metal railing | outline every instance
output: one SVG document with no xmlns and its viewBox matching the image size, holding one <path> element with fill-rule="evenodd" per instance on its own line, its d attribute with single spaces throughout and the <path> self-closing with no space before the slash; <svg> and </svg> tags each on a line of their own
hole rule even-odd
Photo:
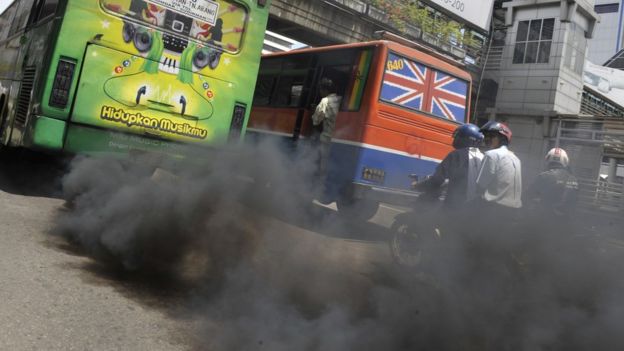
<svg viewBox="0 0 624 351">
<path fill-rule="evenodd" d="M 498 47 L 492 47 L 489 49 L 484 69 L 488 71 L 499 71 L 502 63 L 503 49 L 504 49 L 503 45 Z"/>
<path fill-rule="evenodd" d="M 591 91 L 585 88 L 583 92 L 581 103 L 581 113 L 598 117 L 624 117 L 624 109 L 621 108 L 602 97 L 598 94 Z"/>
<path fill-rule="evenodd" d="M 612 183 L 602 180 L 597 180 L 579 179 L 579 190 L 577 208 L 580 211 L 593 214 L 612 215 L 619 218 L 624 214 L 624 184 L 616 183 Z"/>
<path fill-rule="evenodd" d="M 608 122 L 601 120 L 585 120 L 580 119 L 574 120 L 569 120 L 561 119 L 557 129 L 556 142 L 555 146 L 559 146 L 560 142 L 563 141 L 585 144 L 591 144 L 614 145 L 624 146 L 624 131 L 608 127 Z"/>
<path fill-rule="evenodd" d="M 577 158 L 586 150 L 594 150 L 598 147 L 600 158 L 607 152 L 615 152 L 624 148 L 624 120 L 620 118 L 568 118 L 558 120 L 556 133 L 555 146 L 561 146 L 567 149 L 569 154 L 573 150 Z M 587 213 L 621 219 L 624 214 L 624 184 L 618 183 L 613 180 L 605 180 L 599 177 L 587 178 L 597 176 L 597 171 L 593 168 L 594 172 L 582 172 L 586 176 L 579 176 L 579 194 L 577 206 L 578 210 Z M 624 157 L 624 152 L 620 155 Z M 584 170 L 581 166 L 579 170 Z"/>
</svg>

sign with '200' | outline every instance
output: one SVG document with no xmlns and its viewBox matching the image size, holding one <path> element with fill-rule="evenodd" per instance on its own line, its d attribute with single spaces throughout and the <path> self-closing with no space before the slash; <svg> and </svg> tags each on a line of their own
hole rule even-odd
<svg viewBox="0 0 624 351">
<path fill-rule="evenodd" d="M 488 32 L 493 8 L 493 0 L 430 0 L 434 3 L 446 10 L 451 14 L 464 20 Z"/>
</svg>

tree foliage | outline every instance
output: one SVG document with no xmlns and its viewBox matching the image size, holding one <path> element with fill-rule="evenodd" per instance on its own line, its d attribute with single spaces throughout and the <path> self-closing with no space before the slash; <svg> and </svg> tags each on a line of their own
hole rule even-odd
<svg viewBox="0 0 624 351">
<path fill-rule="evenodd" d="M 471 31 L 464 29 L 461 24 L 445 16 L 436 16 L 433 10 L 420 1 L 416 0 L 367 0 L 368 3 L 382 10 L 388 14 L 392 24 L 400 30 L 405 31 L 407 23 L 418 27 L 424 32 L 435 36 L 443 42 L 453 42 L 454 45 L 465 46 L 476 46 L 478 43 L 473 36 Z"/>
</svg>

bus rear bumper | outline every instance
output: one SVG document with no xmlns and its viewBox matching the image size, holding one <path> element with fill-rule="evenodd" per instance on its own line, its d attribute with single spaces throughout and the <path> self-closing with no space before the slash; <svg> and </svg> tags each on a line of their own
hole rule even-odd
<svg viewBox="0 0 624 351">
<path fill-rule="evenodd" d="M 161 154 L 169 156 L 180 156 L 193 154 L 198 152 L 198 148 L 193 146 L 174 142 L 156 139 L 139 135 L 122 133 L 116 131 L 69 123 L 67 130 L 64 146 L 65 151 L 78 154 L 105 155 L 124 155 L 145 153 L 156 154 Z"/>
</svg>

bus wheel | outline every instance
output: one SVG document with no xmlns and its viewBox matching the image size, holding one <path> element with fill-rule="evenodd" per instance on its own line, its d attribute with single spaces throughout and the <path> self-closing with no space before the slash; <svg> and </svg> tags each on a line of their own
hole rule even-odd
<svg viewBox="0 0 624 351">
<path fill-rule="evenodd" d="M 353 187 L 349 186 L 336 200 L 336 205 L 339 213 L 351 219 L 361 220 L 365 221 L 373 217 L 376 213 L 379 206 L 379 202 L 365 197 L 359 198 L 354 197 L 353 191 Z"/>
</svg>

